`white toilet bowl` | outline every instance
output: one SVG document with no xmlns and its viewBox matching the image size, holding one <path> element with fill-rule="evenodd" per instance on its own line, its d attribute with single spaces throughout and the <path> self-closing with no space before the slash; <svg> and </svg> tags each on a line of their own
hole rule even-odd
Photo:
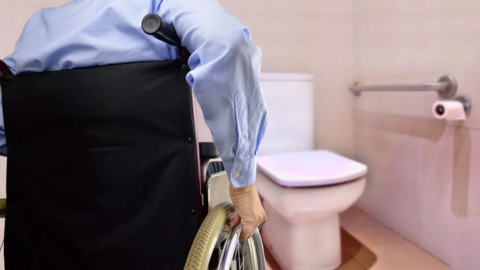
<svg viewBox="0 0 480 270">
<path fill-rule="evenodd" d="M 339 214 L 351 206 L 359 199 L 365 188 L 367 167 L 365 165 L 325 150 L 313 150 L 258 157 L 258 168 L 256 185 L 263 202 L 268 219 L 262 229 L 262 235 L 265 244 L 283 270 L 334 270 L 341 264 L 341 255 Z"/>
</svg>

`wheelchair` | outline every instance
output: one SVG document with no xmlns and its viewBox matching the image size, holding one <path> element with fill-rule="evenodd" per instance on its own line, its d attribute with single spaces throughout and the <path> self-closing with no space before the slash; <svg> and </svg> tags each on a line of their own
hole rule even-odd
<svg viewBox="0 0 480 270">
<path fill-rule="evenodd" d="M 198 142 L 195 129 L 194 97 L 186 81 L 188 51 L 182 47 L 173 25 L 164 21 L 157 14 L 149 14 L 141 21 L 144 32 L 178 48 L 180 57 L 174 61 L 130 63 L 13 76 L 0 60 L 0 76 L 8 157 L 7 170 L 7 198 L 0 200 L 0 213 L 5 219 L 5 265 L 7 270 L 24 269 L 139 269 L 234 270 L 247 269 L 264 270 L 266 266 L 262 241 L 258 228 L 250 239 L 240 242 L 241 223 L 231 227 L 227 224 L 236 212 L 229 196 L 229 181 L 215 144 Z"/>
</svg>

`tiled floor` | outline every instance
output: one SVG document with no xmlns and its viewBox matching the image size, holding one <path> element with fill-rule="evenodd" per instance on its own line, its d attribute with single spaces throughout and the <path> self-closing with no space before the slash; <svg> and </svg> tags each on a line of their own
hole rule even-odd
<svg viewBox="0 0 480 270">
<path fill-rule="evenodd" d="M 362 270 L 371 269 L 375 264 L 377 260 L 377 256 L 371 250 L 366 247 L 354 237 L 342 228 L 341 235 L 342 239 L 342 265 L 337 270 Z"/>
<path fill-rule="evenodd" d="M 344 230 L 358 240 L 364 247 L 368 247 L 376 256 L 376 262 L 367 270 L 450 270 L 451 268 L 423 250 L 403 238 L 381 224 L 357 208 L 353 207 L 341 215 L 341 224 Z M 361 262 L 363 253 L 360 252 L 353 256 L 355 260 Z M 351 244 L 343 247 L 346 252 L 352 248 Z"/>
<path fill-rule="evenodd" d="M 361 270 L 370 269 L 376 260 L 376 256 L 370 250 L 365 247 L 353 237 L 349 233 L 342 229 L 342 249 L 343 247 L 342 256 L 342 265 L 336 270 Z M 282 270 L 278 264 L 275 261 L 271 254 L 270 254 L 266 248 L 265 253 L 266 259 L 269 264 L 266 270 Z"/>
<path fill-rule="evenodd" d="M 342 235 L 342 265 L 336 270 L 450 270 L 451 268 L 387 228 L 357 208 L 353 207 L 341 215 Z M 265 250 L 267 260 L 269 264 L 268 270 L 282 270 L 275 262 L 272 256 Z"/>
</svg>

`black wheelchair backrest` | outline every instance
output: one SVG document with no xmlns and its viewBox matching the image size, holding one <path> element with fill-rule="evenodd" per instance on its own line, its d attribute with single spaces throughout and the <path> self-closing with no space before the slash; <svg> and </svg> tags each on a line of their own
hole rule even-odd
<svg viewBox="0 0 480 270">
<path fill-rule="evenodd" d="M 185 63 L 182 59 L 173 61 L 133 63 L 13 76 L 9 75 L 0 77 L 8 154 L 7 177 L 7 203 L 5 245 L 5 257 L 6 269 L 49 269 L 53 270 L 86 269 L 154 269 L 182 269 L 191 244 L 199 227 L 201 206 L 199 202 L 198 159 L 196 136 L 193 121 L 191 90 L 185 80 Z"/>
</svg>

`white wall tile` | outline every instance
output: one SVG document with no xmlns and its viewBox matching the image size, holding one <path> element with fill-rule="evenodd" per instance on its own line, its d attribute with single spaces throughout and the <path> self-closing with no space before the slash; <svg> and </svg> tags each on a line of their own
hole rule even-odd
<svg viewBox="0 0 480 270">
<path fill-rule="evenodd" d="M 394 0 L 381 3 L 377 1 L 370 1 L 354 2 L 355 18 L 355 63 L 355 79 L 364 83 L 395 82 L 405 83 L 410 82 L 434 81 L 444 74 L 453 74 L 459 82 L 459 93 L 466 94 L 476 100 L 480 100 L 480 92 L 475 90 L 480 82 L 480 77 L 475 75 L 480 58 L 480 53 L 478 49 L 480 44 L 480 29 L 477 25 L 480 12 L 480 2 L 474 2 L 470 0 L 452 1 L 425 1 L 407 2 L 399 0 Z M 429 110 L 433 100 L 439 98 L 433 93 L 415 96 L 405 93 L 400 96 L 409 97 L 410 102 L 423 101 L 410 110 L 418 116 L 431 117 Z M 468 127 L 480 127 L 480 110 L 473 110 L 470 119 L 466 122 Z M 397 95 L 390 95 L 388 102 L 376 103 L 385 108 L 397 103 Z M 375 95 L 370 98 L 381 101 L 380 95 Z M 395 110 L 394 113 L 405 113 L 401 110 Z"/>
<path fill-rule="evenodd" d="M 461 260 L 459 265 L 457 268 L 458 270 L 462 269 L 471 270 L 480 269 L 480 257 L 478 253 L 480 249 L 480 218 L 475 216 L 469 216 L 467 224 L 467 230 L 462 234 L 461 243 L 458 250 L 462 252 Z"/>
<path fill-rule="evenodd" d="M 465 195 L 468 197 L 468 214 L 471 218 L 476 220 L 480 219 L 480 130 L 469 129 L 469 139 L 471 140 L 470 147 L 468 165 L 462 167 L 466 169 L 469 168 L 468 181 L 468 194 Z M 480 225 L 478 229 L 480 232 Z"/>
<path fill-rule="evenodd" d="M 420 186 L 416 185 L 398 185 L 401 188 L 396 188 L 397 184 L 389 186 L 386 193 L 387 201 L 385 202 L 388 206 L 384 208 L 387 216 L 387 223 L 396 232 L 410 241 L 417 244 L 420 240 L 422 229 L 421 223 L 422 219 L 422 208 L 420 207 L 422 202 L 422 195 Z M 392 181 L 402 182 L 403 178 L 393 178 Z"/>
<path fill-rule="evenodd" d="M 435 192 L 438 194 L 444 194 L 451 183 L 453 177 L 454 163 L 454 148 L 456 127 L 444 126 L 439 130 L 430 132 L 438 132 L 436 138 L 438 139 L 430 140 L 424 140 L 423 151 L 423 172 L 422 187 Z"/>
<path fill-rule="evenodd" d="M 458 222 L 452 212 L 451 207 L 450 191 L 441 196 L 434 192 L 423 188 L 422 193 L 422 203 L 419 205 L 422 210 L 422 230 L 421 239 L 419 245 L 433 255 L 442 260 L 451 266 L 458 265 L 459 261 L 456 241 L 457 239 L 456 229 L 458 225 Z M 451 184 L 448 189 L 451 190 Z"/>
</svg>

